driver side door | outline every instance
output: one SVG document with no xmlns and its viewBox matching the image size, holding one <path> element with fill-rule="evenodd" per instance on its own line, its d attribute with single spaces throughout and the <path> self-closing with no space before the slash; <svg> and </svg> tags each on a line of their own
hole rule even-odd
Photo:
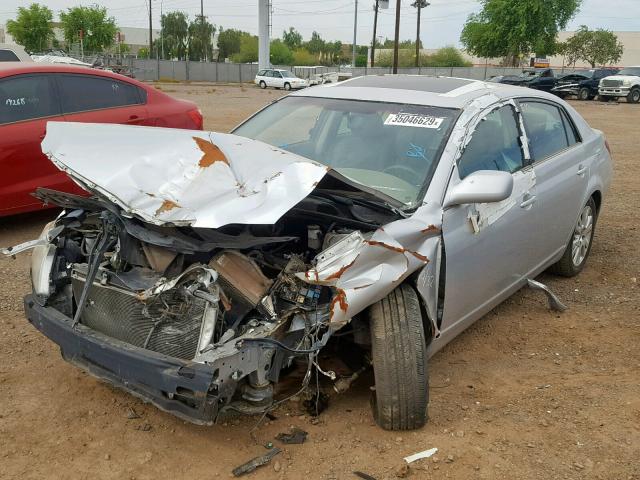
<svg viewBox="0 0 640 480">
<path fill-rule="evenodd" d="M 537 261 L 529 254 L 538 238 L 538 205 L 536 201 L 536 185 L 534 171 L 521 146 L 524 136 L 520 129 L 519 114 L 512 105 L 505 105 L 484 113 L 455 167 L 448 186 L 449 191 L 471 173 L 482 170 L 499 170 L 511 173 L 514 183 L 512 195 L 502 202 L 458 205 L 446 208 L 443 213 L 443 233 L 445 257 L 445 289 L 440 329 L 442 335 L 451 339 L 492 308 L 522 286 Z"/>
</svg>

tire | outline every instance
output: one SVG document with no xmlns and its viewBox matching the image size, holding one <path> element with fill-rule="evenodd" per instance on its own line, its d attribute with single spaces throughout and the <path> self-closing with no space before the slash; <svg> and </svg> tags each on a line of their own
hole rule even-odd
<svg viewBox="0 0 640 480">
<path fill-rule="evenodd" d="M 562 258 L 550 268 L 551 272 L 564 277 L 571 277 L 575 276 L 582 271 L 589 255 L 593 243 L 593 239 L 597 218 L 597 209 L 594 199 L 590 198 L 581 211 L 577 221 L 571 238 Z M 589 224 L 588 229 L 589 230 L 585 231 L 585 224 Z M 589 215 L 591 219 L 590 222 L 586 222 Z M 575 253 L 577 248 L 580 254 Z M 585 246 L 585 239 L 588 243 Z"/>
<path fill-rule="evenodd" d="M 581 88 L 579 91 L 577 96 L 579 100 L 584 101 L 589 100 L 590 98 L 590 92 L 588 88 Z"/>
<path fill-rule="evenodd" d="M 635 104 L 640 103 L 640 88 L 633 88 L 627 97 L 627 102 L 629 103 L 633 103 Z"/>
<path fill-rule="evenodd" d="M 408 285 L 403 284 L 370 308 L 372 354 L 375 382 L 375 391 L 372 401 L 372 409 L 376 423 L 385 430 L 412 430 L 424 426 L 427 420 L 428 393 L 428 374 L 425 336 L 419 300 L 414 289 Z"/>
<path fill-rule="evenodd" d="M 261 89 L 266 89 L 267 87 L 266 83 L 264 81 L 260 81 L 259 85 Z"/>
<path fill-rule="evenodd" d="M 291 90 L 291 86 L 290 83 L 286 82 L 284 85 L 284 90 L 288 91 Z"/>
</svg>

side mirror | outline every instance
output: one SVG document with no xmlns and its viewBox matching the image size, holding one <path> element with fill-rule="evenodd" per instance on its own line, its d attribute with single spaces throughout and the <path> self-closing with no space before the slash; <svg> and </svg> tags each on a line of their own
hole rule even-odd
<svg viewBox="0 0 640 480">
<path fill-rule="evenodd" d="M 498 202 L 509 198 L 513 190 L 513 179 L 511 173 L 500 171 L 481 170 L 472 173 L 451 189 L 445 200 L 444 208 L 462 204 Z"/>
</svg>

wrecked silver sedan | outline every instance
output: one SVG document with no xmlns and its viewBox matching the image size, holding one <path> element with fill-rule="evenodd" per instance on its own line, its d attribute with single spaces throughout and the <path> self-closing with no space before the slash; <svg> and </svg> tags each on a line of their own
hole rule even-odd
<svg viewBox="0 0 640 480">
<path fill-rule="evenodd" d="M 31 247 L 33 292 L 24 299 L 27 317 L 34 326 L 60 346 L 65 359 L 171 413 L 197 423 L 213 423 L 223 412 L 264 413 L 276 403 L 275 384 L 296 359 L 306 365 L 303 388 L 314 370 L 328 375 L 342 391 L 350 382 L 328 371 L 319 355 L 339 339 L 338 348 L 358 352 L 365 367 L 371 360 L 375 379 L 373 410 L 377 423 L 385 429 L 414 429 L 426 423 L 428 396 L 427 359 L 478 318 L 526 284 L 545 287 L 531 280 L 549 267 L 567 277 L 581 272 L 591 248 L 595 224 L 611 175 L 610 156 L 602 133 L 593 129 L 566 103 L 546 93 L 468 80 L 409 76 L 360 77 L 338 85 L 304 90 L 274 102 L 228 134 L 109 125 L 49 123 L 42 148 L 53 162 L 93 195 L 87 198 L 41 189 L 37 197 L 65 209 L 34 242 L 7 250 L 10 255 Z"/>
</svg>

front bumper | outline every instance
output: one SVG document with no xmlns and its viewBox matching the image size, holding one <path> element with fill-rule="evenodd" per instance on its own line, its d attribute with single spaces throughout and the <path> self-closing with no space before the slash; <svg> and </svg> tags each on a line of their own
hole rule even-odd
<svg viewBox="0 0 640 480">
<path fill-rule="evenodd" d="M 631 88 L 629 87 L 624 87 L 600 87 L 598 91 L 600 96 L 626 97 L 629 95 Z"/>
<path fill-rule="evenodd" d="M 73 320 L 53 308 L 40 306 L 32 295 L 27 295 L 24 300 L 25 312 L 30 323 L 60 347 L 63 358 L 93 375 L 127 391 L 167 412 L 194 423 L 210 425 L 214 423 L 221 405 L 214 380 L 215 366 L 182 360 L 139 348 L 104 335 L 80 324 L 72 327 Z"/>
</svg>

